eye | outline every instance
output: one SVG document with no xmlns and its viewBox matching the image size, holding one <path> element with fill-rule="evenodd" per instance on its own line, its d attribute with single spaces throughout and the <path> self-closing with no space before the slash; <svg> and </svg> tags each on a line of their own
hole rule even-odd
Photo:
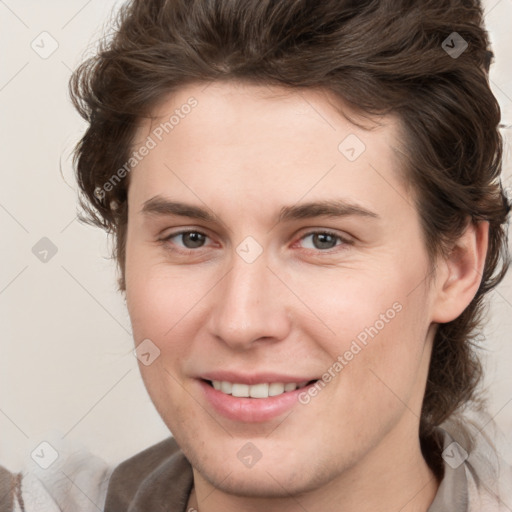
<svg viewBox="0 0 512 512">
<path fill-rule="evenodd" d="M 162 239 L 162 241 L 166 242 L 170 242 L 176 245 L 180 246 L 185 249 L 197 249 L 202 247 L 205 243 L 208 236 L 201 232 L 192 230 L 190 231 L 184 231 L 172 234 Z"/>
<path fill-rule="evenodd" d="M 332 249 L 336 246 L 349 243 L 349 242 L 340 236 L 336 234 L 326 231 L 319 231 L 313 232 L 307 234 L 300 239 L 303 241 L 303 247 L 307 249 L 312 249 L 325 251 L 326 250 Z"/>
<path fill-rule="evenodd" d="M 350 244 L 350 241 L 337 234 L 327 231 L 316 231 L 306 234 L 300 238 L 300 242 L 303 248 L 313 250 L 328 251 L 338 246 Z M 190 250 L 199 249 L 205 246 L 209 237 L 204 233 L 194 230 L 188 230 L 170 234 L 160 240 L 165 243 L 170 243 L 184 250 Z"/>
</svg>

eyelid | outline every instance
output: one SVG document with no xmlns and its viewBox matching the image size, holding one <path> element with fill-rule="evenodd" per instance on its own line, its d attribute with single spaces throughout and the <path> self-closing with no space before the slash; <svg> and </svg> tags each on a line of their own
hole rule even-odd
<svg viewBox="0 0 512 512">
<path fill-rule="evenodd" d="M 189 228 L 184 228 L 180 230 L 175 232 L 172 232 L 158 239 L 159 242 L 168 242 L 172 239 L 181 235 L 191 233 L 197 233 L 202 235 L 209 239 L 211 239 L 211 237 L 201 229 Z"/>
</svg>

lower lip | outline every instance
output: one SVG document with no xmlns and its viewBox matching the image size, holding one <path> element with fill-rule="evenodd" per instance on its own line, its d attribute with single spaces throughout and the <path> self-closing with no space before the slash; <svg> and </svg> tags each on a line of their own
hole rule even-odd
<svg viewBox="0 0 512 512">
<path fill-rule="evenodd" d="M 231 420 L 240 422 L 257 423 L 268 421 L 276 418 L 286 412 L 298 403 L 298 398 L 300 394 L 308 391 L 315 383 L 293 391 L 283 393 L 279 395 L 266 398 L 252 398 L 236 397 L 224 393 L 215 389 L 209 384 L 202 380 L 198 380 L 201 386 L 207 400 L 218 413 Z"/>
</svg>

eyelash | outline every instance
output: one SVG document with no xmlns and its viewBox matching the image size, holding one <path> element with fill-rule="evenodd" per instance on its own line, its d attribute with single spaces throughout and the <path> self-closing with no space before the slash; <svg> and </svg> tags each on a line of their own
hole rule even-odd
<svg viewBox="0 0 512 512">
<path fill-rule="evenodd" d="M 318 254 L 331 254 L 339 249 L 340 246 L 345 246 L 350 245 L 354 242 L 346 238 L 345 238 L 334 232 L 327 230 L 318 230 L 312 231 L 306 233 L 300 237 L 299 241 L 316 234 L 328 235 L 333 237 L 342 243 L 336 245 L 332 248 L 323 250 L 321 249 L 304 249 L 309 252 L 312 251 Z M 158 241 L 164 244 L 172 244 L 171 240 L 176 237 L 186 234 L 193 233 L 199 234 L 207 238 L 210 238 L 207 234 L 199 230 L 184 230 L 171 234 L 159 240 Z M 190 254 L 195 253 L 204 248 L 205 247 L 201 247 L 194 249 L 180 247 L 179 249 L 172 249 L 185 254 Z"/>
</svg>

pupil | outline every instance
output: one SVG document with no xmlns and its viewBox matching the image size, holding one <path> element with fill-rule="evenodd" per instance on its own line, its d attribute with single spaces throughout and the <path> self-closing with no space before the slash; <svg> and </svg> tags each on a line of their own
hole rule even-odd
<svg viewBox="0 0 512 512">
<path fill-rule="evenodd" d="M 314 244 L 317 249 L 328 249 L 333 248 L 336 244 L 336 239 L 333 235 L 326 233 L 321 233 L 319 234 L 315 234 L 313 237 Z"/>
<path fill-rule="evenodd" d="M 187 248 L 195 248 L 200 247 L 202 246 L 204 242 L 204 238 L 205 238 L 203 234 L 195 232 L 190 232 L 192 233 L 186 233 L 182 235 L 184 244 Z"/>
</svg>

